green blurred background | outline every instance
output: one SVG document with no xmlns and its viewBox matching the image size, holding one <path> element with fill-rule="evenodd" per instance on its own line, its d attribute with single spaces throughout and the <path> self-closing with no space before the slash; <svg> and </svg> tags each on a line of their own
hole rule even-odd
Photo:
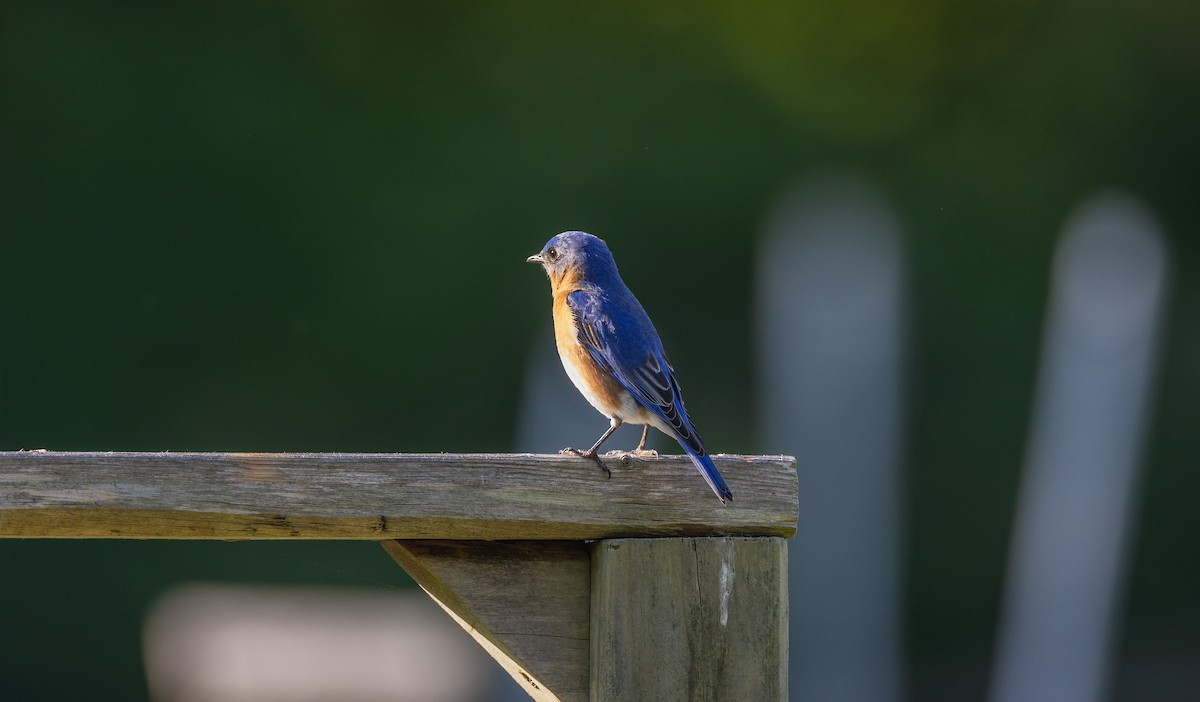
<svg viewBox="0 0 1200 702">
<path fill-rule="evenodd" d="M 1200 4 L 1178 0 L 1025 1 L 857 0 L 741 7 L 719 3 L 96 3 L 4 2 L 0 15 L 0 447 L 78 450 L 428 451 L 511 450 L 525 355 L 550 316 L 545 277 L 523 261 L 557 231 L 578 227 L 604 236 L 663 334 L 709 443 L 723 452 L 790 451 L 759 443 L 754 420 L 752 268 L 764 213 L 782 186 L 814 165 L 845 163 L 875 178 L 905 219 L 915 322 L 908 468 L 907 647 L 910 700 L 978 699 L 985 692 L 1014 498 L 1023 453 L 1053 242 L 1073 206 L 1095 189 L 1116 184 L 1140 195 L 1162 221 L 1174 253 L 1175 286 L 1116 685 L 1117 699 L 1190 699 L 1200 676 L 1200 431 L 1200 279 L 1200 178 Z M 409 586 L 377 545 L 0 541 L 0 698 L 16 700 L 145 698 L 139 637 L 146 606 L 172 582 L 218 580 Z"/>
</svg>

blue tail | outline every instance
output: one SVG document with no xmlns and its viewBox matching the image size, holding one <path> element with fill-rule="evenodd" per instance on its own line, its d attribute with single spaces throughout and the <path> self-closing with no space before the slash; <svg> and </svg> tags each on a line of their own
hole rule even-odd
<svg viewBox="0 0 1200 702">
<path fill-rule="evenodd" d="M 709 486 L 723 504 L 734 499 L 732 493 L 710 457 L 706 454 L 697 453 L 687 446 L 680 443 L 693 463 L 700 472 Z"/>
</svg>

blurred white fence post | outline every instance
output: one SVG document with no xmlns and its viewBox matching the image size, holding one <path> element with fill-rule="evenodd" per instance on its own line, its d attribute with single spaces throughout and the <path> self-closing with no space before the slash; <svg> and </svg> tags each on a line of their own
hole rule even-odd
<svg viewBox="0 0 1200 702">
<path fill-rule="evenodd" d="M 176 588 L 162 595 L 147 614 L 143 632 L 143 653 L 150 697 L 157 702 L 248 702 L 254 700 L 288 700 L 292 702 L 327 700 L 420 700 L 424 702 L 480 702 L 487 699 L 489 657 L 420 591 L 379 591 L 317 587 L 211 584 L 193 584 Z"/>
<path fill-rule="evenodd" d="M 790 622 L 789 688 L 793 702 L 892 702 L 902 697 L 901 613 L 902 609 L 902 471 L 906 318 L 904 261 L 899 223 L 882 196 L 861 177 L 842 171 L 817 172 L 784 193 L 770 219 L 758 253 L 757 337 L 764 450 L 796 455 L 800 485 L 799 531 L 789 545 Z"/>
<path fill-rule="evenodd" d="M 991 699 L 995 702 L 1096 702 L 1106 696 L 1127 547 L 1134 529 L 1139 488 L 1138 467 L 1156 366 L 1160 322 L 1167 284 L 1168 254 L 1156 223 L 1138 202 L 1121 193 L 1107 193 L 1087 201 L 1070 220 L 1056 254 L 1041 363 L 1025 468 L 1018 499 Z"/>
</svg>

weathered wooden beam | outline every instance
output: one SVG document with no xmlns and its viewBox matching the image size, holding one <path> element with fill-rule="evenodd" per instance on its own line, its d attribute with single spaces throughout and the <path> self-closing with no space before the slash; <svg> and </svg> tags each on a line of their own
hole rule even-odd
<svg viewBox="0 0 1200 702">
<path fill-rule="evenodd" d="M 592 462 L 573 456 L 517 454 L 72 453 L 66 452 L 0 452 L 0 538 L 324 539 L 586 540 L 626 536 L 793 535 L 797 517 L 797 483 L 794 459 L 784 456 L 714 456 L 736 497 L 729 506 L 721 506 L 684 457 L 608 458 L 613 478 L 605 480 Z"/>
<path fill-rule="evenodd" d="M 648 700 L 701 702 L 731 700 L 779 701 L 787 698 L 787 627 L 788 619 L 786 541 L 781 538 L 725 538 L 614 539 L 593 543 L 591 603 L 591 699 L 605 702 Z"/>
<path fill-rule="evenodd" d="M 533 542 L 381 541 L 387 551 L 418 583 L 461 626 L 538 702 L 585 702 L 588 698 L 589 681 L 590 549 L 582 542 L 543 541 Z"/>
</svg>

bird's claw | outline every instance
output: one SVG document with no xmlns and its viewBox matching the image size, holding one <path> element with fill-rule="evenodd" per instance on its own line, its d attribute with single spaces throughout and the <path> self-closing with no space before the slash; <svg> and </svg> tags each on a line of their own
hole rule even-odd
<svg viewBox="0 0 1200 702">
<path fill-rule="evenodd" d="M 559 454 L 569 454 L 593 460 L 605 474 L 606 478 L 611 479 L 611 471 L 604 463 L 596 452 L 592 451 L 586 451 L 574 448 L 568 447 L 560 450 Z"/>
</svg>

